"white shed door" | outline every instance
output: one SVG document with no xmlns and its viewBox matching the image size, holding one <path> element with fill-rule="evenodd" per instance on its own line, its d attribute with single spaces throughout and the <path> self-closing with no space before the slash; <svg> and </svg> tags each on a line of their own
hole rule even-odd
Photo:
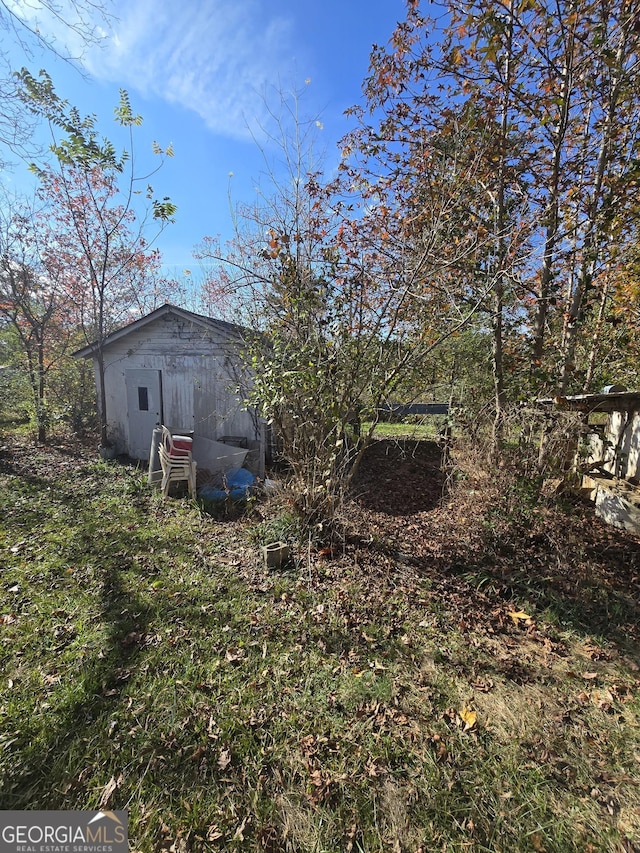
<svg viewBox="0 0 640 853">
<path fill-rule="evenodd" d="M 152 438 L 153 430 L 157 424 L 162 423 L 162 408 L 161 371 L 150 369 L 127 369 L 125 373 L 125 381 L 127 400 L 129 440 L 128 452 L 133 459 L 148 460 Z"/>
</svg>

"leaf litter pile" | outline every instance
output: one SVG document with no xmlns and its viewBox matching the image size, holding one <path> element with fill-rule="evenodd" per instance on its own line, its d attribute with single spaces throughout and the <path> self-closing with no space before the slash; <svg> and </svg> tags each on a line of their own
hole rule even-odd
<svg viewBox="0 0 640 853">
<path fill-rule="evenodd" d="M 263 568 L 259 545 L 284 535 L 288 524 L 286 501 L 257 502 L 240 520 L 215 520 L 185 498 L 162 501 L 135 466 L 97 462 L 92 453 L 68 444 L 34 449 L 6 436 L 0 443 L 0 648 L 2 672 L 0 686 L 0 808 L 128 809 L 132 849 L 147 851 L 505 851 L 640 851 L 639 613 L 640 605 L 640 540 L 600 523 L 590 506 L 569 498 L 544 500 L 529 483 L 458 460 L 456 476 L 442 474 L 438 447 L 426 442 L 375 442 L 364 461 L 346 511 L 351 533 L 340 553 L 298 547 L 292 564 L 276 572 Z"/>
</svg>

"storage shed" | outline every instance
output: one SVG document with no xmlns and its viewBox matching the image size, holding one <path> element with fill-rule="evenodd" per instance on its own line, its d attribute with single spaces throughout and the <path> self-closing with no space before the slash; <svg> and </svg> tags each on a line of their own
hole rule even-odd
<svg viewBox="0 0 640 853">
<path fill-rule="evenodd" d="M 264 423 L 255 412 L 244 405 L 240 387 L 246 387 L 248 374 L 239 355 L 250 332 L 239 326 L 197 314 L 167 303 L 149 314 L 111 333 L 103 342 L 108 427 L 110 440 L 120 453 L 141 460 L 149 460 L 153 431 L 158 424 L 165 424 L 171 431 L 194 436 L 194 456 L 200 467 L 207 467 L 207 459 L 197 459 L 196 445 L 202 457 L 213 441 L 248 449 L 246 466 L 261 477 L 264 472 Z M 76 351 L 74 357 L 93 358 L 97 385 L 99 377 L 96 355 L 99 346 L 95 343 Z"/>
<path fill-rule="evenodd" d="M 611 386 L 601 393 L 578 395 L 561 399 L 555 402 L 561 408 L 582 412 L 586 423 L 586 441 L 577 454 L 577 465 L 582 477 L 581 488 L 596 504 L 596 513 L 608 523 L 636 534 L 640 532 L 640 391 L 622 391 L 619 386 Z"/>
</svg>

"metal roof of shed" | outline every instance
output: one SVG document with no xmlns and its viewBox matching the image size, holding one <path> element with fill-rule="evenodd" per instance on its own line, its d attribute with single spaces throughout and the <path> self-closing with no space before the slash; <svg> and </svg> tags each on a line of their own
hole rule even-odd
<svg viewBox="0 0 640 853">
<path fill-rule="evenodd" d="M 565 397 L 556 397 L 539 400 L 539 404 L 553 405 L 562 408 L 590 413 L 591 412 L 606 412 L 640 410 L 640 391 L 626 391 L 622 392 L 598 393 L 576 395 Z"/>
</svg>

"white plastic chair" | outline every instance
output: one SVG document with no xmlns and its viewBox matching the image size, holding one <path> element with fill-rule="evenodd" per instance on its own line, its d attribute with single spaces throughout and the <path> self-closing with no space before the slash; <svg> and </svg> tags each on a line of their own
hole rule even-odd
<svg viewBox="0 0 640 853">
<path fill-rule="evenodd" d="M 175 446 L 174 437 L 166 426 L 162 426 L 162 434 L 158 450 L 162 471 L 161 488 L 164 500 L 168 495 L 171 482 L 187 481 L 190 497 L 195 498 L 196 492 L 196 464 L 190 451 Z"/>
</svg>

